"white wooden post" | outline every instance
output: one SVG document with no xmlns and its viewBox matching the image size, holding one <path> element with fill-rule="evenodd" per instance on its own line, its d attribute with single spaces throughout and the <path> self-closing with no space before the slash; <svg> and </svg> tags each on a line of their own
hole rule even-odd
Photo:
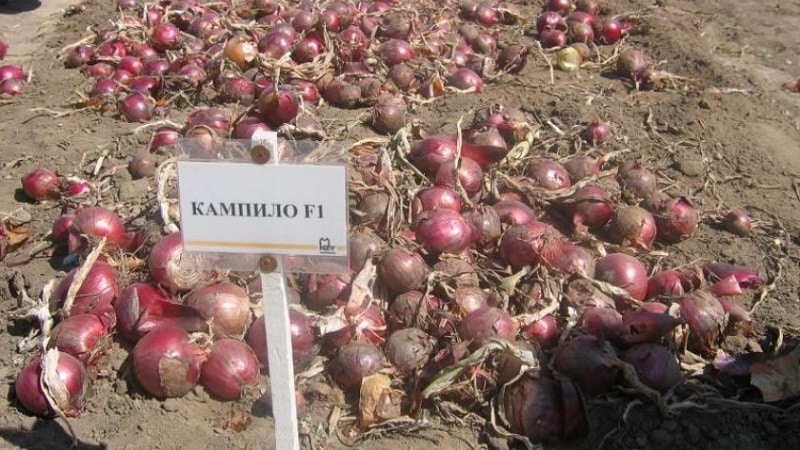
<svg viewBox="0 0 800 450">
<path fill-rule="evenodd" d="M 273 259 L 277 263 L 275 270 L 269 273 L 261 271 L 262 295 L 262 302 L 265 320 L 268 349 L 270 378 L 276 449 L 281 450 L 299 450 L 299 440 L 293 360 L 290 327 L 289 310 L 284 273 L 280 256 Z"/>
</svg>

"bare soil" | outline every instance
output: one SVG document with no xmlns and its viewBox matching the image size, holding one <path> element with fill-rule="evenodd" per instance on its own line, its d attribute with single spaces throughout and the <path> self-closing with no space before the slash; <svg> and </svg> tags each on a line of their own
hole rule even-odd
<svg viewBox="0 0 800 450">
<path fill-rule="evenodd" d="M 667 181 L 669 194 L 688 196 L 703 213 L 703 223 L 694 238 L 665 249 L 674 265 L 702 259 L 735 262 L 757 269 L 776 285 L 757 306 L 755 294 L 736 299 L 753 313 L 765 342 L 782 330 L 785 346 L 794 345 L 800 335 L 800 274 L 797 249 L 800 242 L 800 95 L 783 90 L 782 84 L 799 76 L 800 2 L 685 0 L 609 0 L 602 2 L 609 11 L 641 14 L 642 33 L 629 37 L 624 45 L 642 47 L 661 69 L 687 79 L 659 92 L 640 92 L 614 75 L 611 67 L 586 68 L 576 73 L 551 72 L 543 58 L 534 54 L 523 73 L 491 84 L 479 95 L 453 95 L 415 109 L 412 116 L 433 129 L 451 130 L 466 111 L 497 103 L 523 108 L 534 122 L 544 124 L 536 152 L 566 154 L 575 149 L 565 144 L 589 121 L 599 117 L 614 124 L 616 137 L 604 150 L 630 150 L 629 158 L 642 158 Z M 105 23 L 114 15 L 109 2 L 89 0 L 79 14 L 64 14 L 65 1 L 30 4 L 25 0 L 12 0 L 0 9 L 0 37 L 13 47 L 8 59 L 34 71 L 24 95 L 0 103 L 0 210 L 3 215 L 30 213 L 34 230 L 30 243 L 12 251 L 0 266 L 3 279 L 0 298 L 0 448 L 50 449 L 69 448 L 71 439 L 63 420 L 41 420 L 24 412 L 13 397 L 13 379 L 31 355 L 16 353 L 15 346 L 31 325 L 8 318 L 17 303 L 4 281 L 20 271 L 35 294 L 47 280 L 63 273 L 62 257 L 42 253 L 27 264 L 15 264 L 35 242 L 42 240 L 60 211 L 56 204 L 31 204 L 19 190 L 19 177 L 39 166 L 90 177 L 96 160 L 103 155 L 102 184 L 121 212 L 140 221 L 154 192 L 151 180 L 132 181 L 125 167 L 129 159 L 144 148 L 149 133 L 132 133 L 135 126 L 94 110 L 76 110 L 73 105 L 90 83 L 77 71 L 64 69 L 58 51 L 88 34 L 87 27 Z M 687 404 L 676 417 L 662 418 L 649 402 L 621 392 L 588 401 L 591 432 L 585 439 L 548 447 L 570 449 L 783 449 L 800 447 L 800 408 L 790 409 L 791 401 L 765 405 L 748 382 L 696 375 L 673 395 Z M 271 418 L 250 408 L 257 393 L 235 404 L 213 400 L 200 387 L 183 398 L 163 402 L 143 394 L 131 377 L 126 349 L 116 345 L 108 369 L 112 375 L 95 379 L 84 415 L 71 421 L 83 448 L 137 449 L 230 448 L 274 448 Z M 415 449 L 503 447 L 504 443 L 486 439 L 481 420 L 447 421 L 430 412 L 427 426 L 389 430 L 355 442 L 343 434 L 326 434 L 328 418 L 335 403 L 329 399 L 313 403 L 301 421 L 305 445 L 310 448 L 411 448 Z M 713 224 L 719 212 L 732 209 L 746 209 L 757 221 L 756 232 L 749 238 L 734 237 Z M 227 427 L 237 407 L 252 413 L 252 423 L 241 433 Z M 356 114 L 327 109 L 322 116 L 334 124 L 356 123 Z M 371 135 L 369 130 L 356 124 L 352 136 Z M 176 110 L 171 117 L 178 123 L 186 112 Z M 562 139 L 547 122 L 561 129 L 567 137 Z M 343 415 L 354 413 L 344 405 Z"/>
</svg>

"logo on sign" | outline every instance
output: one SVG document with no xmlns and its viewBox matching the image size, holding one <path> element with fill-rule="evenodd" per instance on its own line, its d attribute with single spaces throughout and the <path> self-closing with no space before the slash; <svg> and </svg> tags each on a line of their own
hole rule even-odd
<svg viewBox="0 0 800 450">
<path fill-rule="evenodd" d="M 336 254 L 335 246 L 331 245 L 330 240 L 328 237 L 323 237 L 318 240 L 319 245 L 319 249 L 320 253 L 325 254 Z"/>
</svg>

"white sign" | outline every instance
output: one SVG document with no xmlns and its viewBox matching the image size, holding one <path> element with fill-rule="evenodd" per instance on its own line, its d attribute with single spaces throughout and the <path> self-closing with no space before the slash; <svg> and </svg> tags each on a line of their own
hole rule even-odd
<svg viewBox="0 0 800 450">
<path fill-rule="evenodd" d="M 311 256 L 345 256 L 347 252 L 347 213 L 348 209 L 345 166 L 337 166 L 256 164 L 251 162 L 180 161 L 178 165 L 179 197 L 184 250 L 190 252 L 276 254 Z"/>
</svg>

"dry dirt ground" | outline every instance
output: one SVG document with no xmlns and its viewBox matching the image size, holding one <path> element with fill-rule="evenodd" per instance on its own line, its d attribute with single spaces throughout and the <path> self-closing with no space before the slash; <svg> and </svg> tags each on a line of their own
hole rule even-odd
<svg viewBox="0 0 800 450">
<path fill-rule="evenodd" d="M 596 117 L 615 123 L 616 137 L 607 150 L 630 149 L 671 182 L 670 192 L 690 196 L 707 218 L 694 238 L 668 249 L 672 263 L 714 259 L 749 265 L 778 282 L 753 312 L 764 337 L 784 331 L 786 346 L 796 343 L 800 333 L 800 251 L 800 95 L 784 91 L 781 84 L 800 75 L 800 1 L 711 0 L 683 1 L 608 0 L 604 4 L 610 11 L 642 14 L 642 31 L 624 44 L 642 46 L 662 70 L 691 79 L 659 92 L 638 92 L 603 68 L 591 68 L 572 74 L 556 72 L 553 81 L 545 61 L 534 55 L 523 72 L 476 95 L 454 95 L 417 109 L 414 116 L 435 127 L 452 127 L 465 111 L 496 102 L 525 109 L 533 122 L 559 124 L 569 134 Z M 63 15 L 69 1 L 12 0 L 0 9 L 0 36 L 13 47 L 8 59 L 34 71 L 31 83 L 20 97 L 0 103 L 0 210 L 4 215 L 24 210 L 33 215 L 34 238 L 44 236 L 59 211 L 55 205 L 32 205 L 18 192 L 20 176 L 39 166 L 85 175 L 100 155 L 106 155 L 105 169 L 119 167 L 109 174 L 111 193 L 125 212 L 133 212 L 152 190 L 148 180 L 132 181 L 124 168 L 128 159 L 144 147 L 148 135 L 130 133 L 135 126 L 91 110 L 62 115 L 89 84 L 78 71 L 64 69 L 58 51 L 86 35 L 88 26 L 105 23 L 114 15 L 109 1 L 90 0 L 82 14 Z M 550 447 L 568 449 L 787 449 L 800 447 L 800 409 L 789 410 L 791 404 L 764 405 L 746 382 L 721 383 L 697 377 L 695 383 L 706 382 L 717 390 L 676 392 L 692 402 L 677 416 L 664 420 L 651 405 L 620 393 L 588 401 L 591 432 L 585 439 Z M 228 448 L 273 448 L 272 420 L 256 413 L 246 431 L 236 433 L 224 428 L 235 406 L 210 399 L 200 388 L 182 399 L 160 402 L 141 393 L 132 381 L 125 350 L 116 347 L 109 365 L 115 375 L 97 380 L 83 416 L 71 421 L 83 448 L 139 449 Z M 63 269 L 60 259 L 44 254 L 25 265 L 9 265 L 25 248 L 14 251 L 0 267 L 3 280 L 0 308 L 0 448 L 53 449 L 68 448 L 71 440 L 62 420 L 39 420 L 22 411 L 13 398 L 13 380 L 29 356 L 15 353 L 16 343 L 28 326 L 11 320 L 7 314 L 17 305 L 5 285 L 5 279 L 16 271 L 24 273 L 34 292 Z M 480 422 L 448 423 L 433 418 L 427 428 L 389 432 L 358 443 L 358 448 L 463 449 L 484 447 Z M 319 448 L 346 448 L 344 440 L 324 432 L 331 403 L 314 404 L 303 422 L 307 445 Z M 751 238 L 737 238 L 715 227 L 712 218 L 725 209 L 745 209 L 757 219 L 758 229 Z M 539 145 L 538 152 L 567 152 L 569 146 Z M 755 296 L 736 299 L 748 309 L 754 306 Z M 545 125 L 543 139 L 559 137 Z M 331 120 L 349 120 L 338 113 L 326 112 Z M 355 133 L 370 133 L 357 127 Z"/>
</svg>

